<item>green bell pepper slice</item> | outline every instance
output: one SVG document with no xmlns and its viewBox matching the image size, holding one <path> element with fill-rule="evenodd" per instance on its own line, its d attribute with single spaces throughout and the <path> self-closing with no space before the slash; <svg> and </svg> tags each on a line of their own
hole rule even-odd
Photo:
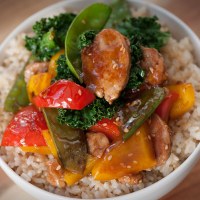
<svg viewBox="0 0 200 200">
<path fill-rule="evenodd" d="M 72 128 L 66 125 L 62 125 L 58 123 L 57 119 L 58 113 L 58 109 L 50 108 L 44 108 L 43 111 L 50 133 L 55 145 L 61 165 L 66 169 L 70 171 L 78 173 L 82 173 L 84 170 L 86 165 L 87 157 L 87 144 L 86 137 L 85 133 L 81 130 Z"/>
<path fill-rule="evenodd" d="M 82 82 L 81 73 L 82 73 L 81 64 L 81 60 L 80 51 L 78 48 L 77 40 L 80 34 L 84 32 L 89 30 L 93 30 L 98 32 L 103 28 L 107 21 L 109 17 L 111 12 L 111 8 L 107 5 L 102 3 L 95 3 L 82 10 L 75 18 L 69 28 L 66 35 L 65 44 L 65 53 L 68 66 L 72 73 Z"/>
</svg>

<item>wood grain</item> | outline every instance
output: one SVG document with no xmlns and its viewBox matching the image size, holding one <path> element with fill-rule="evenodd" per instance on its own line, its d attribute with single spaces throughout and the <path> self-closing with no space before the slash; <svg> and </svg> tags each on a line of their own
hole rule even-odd
<svg viewBox="0 0 200 200">
<path fill-rule="evenodd" d="M 60 1 L 58 0 L 47 0 L 43 1 L 39 0 L 18 0 L 20 1 L 12 0 L 5 0 L 7 1 L 0 0 L 0 44 L 6 36 L 20 23 L 28 17 L 39 10 L 51 4 Z M 154 0 L 154 2 L 159 4 L 170 11 L 176 15 L 190 26 L 196 34 L 200 37 L 200 25 L 199 21 L 200 17 L 200 4 L 199 0 Z M 195 200 L 200 199 L 200 162 L 199 162 L 192 171 L 182 183 L 165 197 L 161 200 Z M 3 173 L 0 169 L 0 175 Z"/>
</svg>

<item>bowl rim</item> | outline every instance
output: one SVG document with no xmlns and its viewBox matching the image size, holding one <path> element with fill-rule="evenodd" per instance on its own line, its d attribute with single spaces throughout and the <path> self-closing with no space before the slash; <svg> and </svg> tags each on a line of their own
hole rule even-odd
<svg viewBox="0 0 200 200">
<path fill-rule="evenodd" d="M 200 142 L 196 147 L 194 151 L 188 157 L 184 162 L 168 175 L 156 182 L 149 186 L 137 191 L 127 194 L 115 197 L 113 197 L 117 200 L 130 199 L 140 197 L 141 193 L 145 192 L 150 193 L 148 192 L 156 191 L 158 187 L 164 187 L 174 177 L 178 175 L 182 175 L 182 172 L 189 166 L 193 166 L 197 162 L 200 157 Z M 35 193 L 43 194 L 48 197 L 53 197 L 59 200 L 76 200 L 81 198 L 76 198 L 63 196 L 55 194 L 40 188 L 32 184 L 25 180 L 17 174 L 8 165 L 0 156 L 0 166 L 3 171 L 19 186 L 26 185 L 27 187 L 23 189 L 27 192 L 31 195 L 32 193 L 28 192 L 29 188 Z M 0 52 L 3 53 L 4 49 L 8 44 L 11 39 L 15 37 L 20 32 L 25 29 L 25 28 L 30 22 L 35 20 L 38 16 L 43 15 L 49 10 L 53 9 L 57 9 L 61 7 L 70 3 L 76 4 L 81 0 L 65 0 L 60 2 L 53 4 L 45 8 L 40 10 L 34 14 L 29 17 L 21 23 L 5 38 L 0 46 Z M 187 32 L 188 36 L 193 38 L 198 45 L 198 50 L 200 53 L 200 41 L 196 34 L 181 20 L 173 14 L 165 9 L 161 7 L 150 2 L 146 2 L 138 0 L 127 0 L 131 3 L 136 3 L 141 5 L 139 6 L 145 6 L 149 9 L 153 9 L 158 11 L 167 16 L 175 21 Z M 98 199 L 96 200 L 103 200 L 112 199 L 112 197 L 108 198 Z"/>
</svg>

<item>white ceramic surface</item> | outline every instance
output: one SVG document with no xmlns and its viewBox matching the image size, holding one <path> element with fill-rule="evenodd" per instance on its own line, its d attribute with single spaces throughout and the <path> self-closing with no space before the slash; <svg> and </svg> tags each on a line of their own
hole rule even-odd
<svg viewBox="0 0 200 200">
<path fill-rule="evenodd" d="M 124 200 L 153 200 L 158 199 L 166 194 L 174 188 L 178 184 L 182 181 L 199 159 L 200 155 L 200 145 L 198 145 L 194 152 L 189 157 L 184 163 L 173 172 L 169 175 L 156 183 L 148 187 L 136 192 L 129 194 L 109 199 Z M 129 0 L 135 7 L 146 6 L 148 10 L 151 15 L 157 15 L 161 21 L 167 25 L 174 36 L 179 39 L 185 36 L 189 37 L 194 47 L 194 52 L 197 62 L 200 67 L 200 57 L 198 56 L 200 53 L 200 43 L 199 39 L 186 24 L 172 14 L 165 10 L 157 6 L 144 2 L 137 0 Z M 49 16 L 49 13 L 55 13 L 65 8 L 70 11 L 71 10 L 77 10 L 77 11 L 91 3 L 99 0 L 67 0 L 46 8 L 30 17 L 17 27 L 5 40 L 2 44 L 0 48 L 0 63 L 4 56 L 4 50 L 11 39 L 21 32 L 25 32 L 31 29 L 33 23 L 42 17 Z M 69 198 L 50 193 L 34 186 L 24 180 L 16 174 L 13 170 L 9 168 L 7 164 L 0 158 L 0 166 L 11 179 L 18 185 L 28 193 L 38 199 L 43 200 L 60 200 L 75 199 L 73 198 Z M 109 2 L 109 0 L 102 0 L 99 2 Z"/>
</svg>

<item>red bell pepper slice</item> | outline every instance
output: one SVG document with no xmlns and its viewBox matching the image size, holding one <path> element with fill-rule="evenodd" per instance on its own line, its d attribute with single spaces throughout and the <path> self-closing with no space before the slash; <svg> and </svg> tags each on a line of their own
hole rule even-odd
<svg viewBox="0 0 200 200">
<path fill-rule="evenodd" d="M 90 131 L 95 132 L 100 132 L 104 134 L 110 139 L 113 141 L 114 140 L 120 139 L 121 135 L 118 125 L 117 125 L 115 120 L 113 119 L 109 119 L 105 118 L 101 120 L 96 124 L 89 128 Z"/>
<path fill-rule="evenodd" d="M 42 132 L 43 130 L 47 130 L 48 129 L 43 115 L 35 106 L 31 105 L 23 108 L 15 115 L 8 125 L 3 135 L 1 146 L 46 146 L 46 143 L 43 137 Z"/>
<path fill-rule="evenodd" d="M 65 80 L 59 80 L 50 86 L 33 99 L 34 104 L 38 107 L 62 108 L 77 110 L 81 110 L 95 99 L 95 95 L 92 93 L 87 89 L 71 81 Z"/>
<path fill-rule="evenodd" d="M 158 107 L 155 112 L 162 118 L 160 119 L 162 119 L 167 122 L 169 119 L 170 110 L 171 110 L 173 104 L 179 97 L 179 96 L 176 92 L 170 91 L 169 93 L 161 103 Z"/>
</svg>

